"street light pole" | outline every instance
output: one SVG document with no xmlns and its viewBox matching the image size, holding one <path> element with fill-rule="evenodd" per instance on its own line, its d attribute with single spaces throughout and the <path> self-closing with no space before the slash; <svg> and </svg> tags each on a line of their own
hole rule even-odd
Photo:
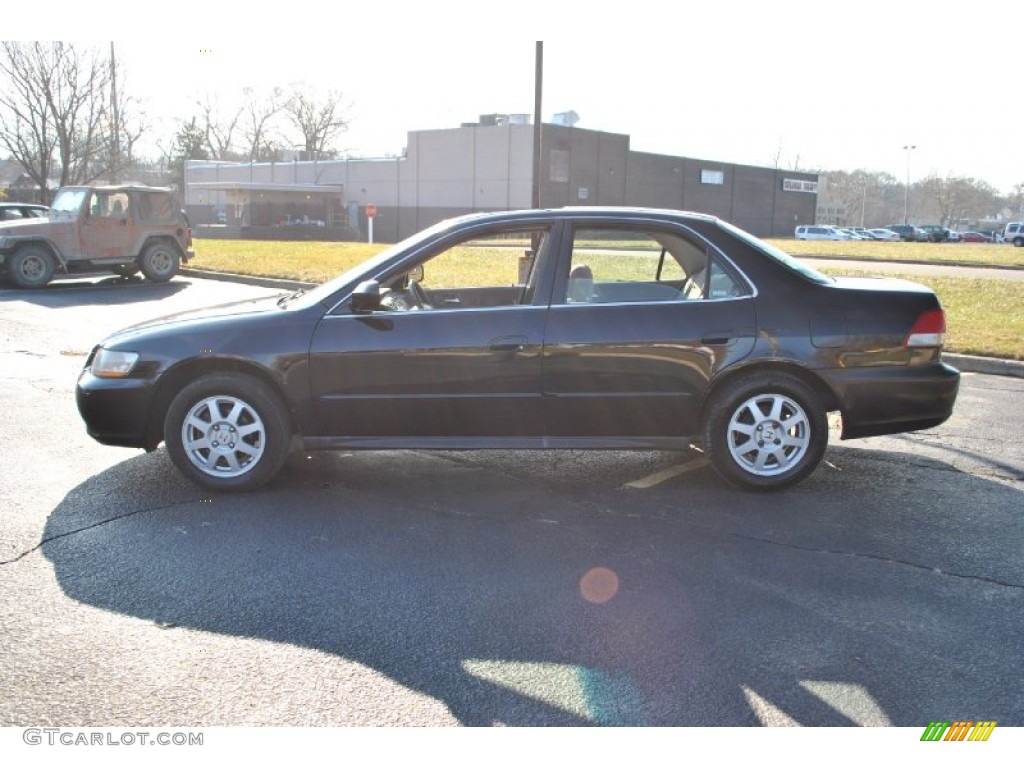
<svg viewBox="0 0 1024 768">
<path fill-rule="evenodd" d="M 909 225 L 909 200 L 910 178 L 910 154 L 912 150 L 916 149 L 916 145 L 906 145 L 902 148 L 907 152 L 906 173 L 905 199 L 904 225 Z"/>
</svg>

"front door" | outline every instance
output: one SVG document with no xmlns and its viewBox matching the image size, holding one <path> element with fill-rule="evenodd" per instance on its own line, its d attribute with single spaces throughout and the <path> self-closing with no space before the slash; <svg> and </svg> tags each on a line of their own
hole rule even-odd
<svg viewBox="0 0 1024 768">
<path fill-rule="evenodd" d="M 311 377 L 316 437 L 377 438 L 428 446 L 431 440 L 493 441 L 498 438 L 540 438 L 544 433 L 540 377 L 547 304 L 536 297 L 536 284 L 547 249 L 547 228 L 534 228 L 529 231 L 502 230 L 476 233 L 468 239 L 446 244 L 417 262 L 377 277 L 382 301 L 374 311 L 355 315 L 345 303 L 323 318 L 314 334 L 310 355 Z"/>
<path fill-rule="evenodd" d="M 130 195 L 123 191 L 115 191 L 93 190 L 88 205 L 88 215 L 82 217 L 79 231 L 80 257 L 92 259 L 119 258 L 136 255 L 131 252 L 136 236 L 133 213 L 130 209 Z"/>
</svg>

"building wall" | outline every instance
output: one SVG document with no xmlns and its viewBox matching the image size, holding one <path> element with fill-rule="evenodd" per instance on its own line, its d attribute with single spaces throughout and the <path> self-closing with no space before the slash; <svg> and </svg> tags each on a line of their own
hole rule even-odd
<svg viewBox="0 0 1024 768">
<path fill-rule="evenodd" d="M 359 212 L 350 222 L 362 235 L 366 233 L 365 205 L 375 203 L 378 212 L 374 224 L 375 240 L 394 242 L 442 219 L 469 212 L 530 208 L 532 196 L 533 125 L 505 124 L 410 132 L 406 156 L 392 159 L 242 164 L 188 163 L 185 183 L 228 181 L 276 184 L 284 183 L 341 185 L 346 209 Z M 783 179 L 817 181 L 817 175 L 706 160 L 630 151 L 629 136 L 557 125 L 543 125 L 540 198 L 542 208 L 575 205 L 621 205 L 692 210 L 718 216 L 759 236 L 791 236 L 795 225 L 814 222 L 816 194 L 783 190 Z M 189 209 L 224 203 L 201 189 L 186 186 Z"/>
</svg>

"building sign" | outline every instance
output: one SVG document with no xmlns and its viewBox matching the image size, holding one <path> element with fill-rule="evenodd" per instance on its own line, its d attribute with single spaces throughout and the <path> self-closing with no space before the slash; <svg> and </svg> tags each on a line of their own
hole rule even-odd
<svg viewBox="0 0 1024 768">
<path fill-rule="evenodd" d="M 800 192 L 816 194 L 818 190 L 818 182 L 816 181 L 789 179 L 784 178 L 782 184 L 783 191 Z"/>
</svg>

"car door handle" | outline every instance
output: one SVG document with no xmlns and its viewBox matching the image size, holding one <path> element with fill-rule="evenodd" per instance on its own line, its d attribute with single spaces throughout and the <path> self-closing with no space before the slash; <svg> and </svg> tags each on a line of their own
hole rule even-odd
<svg viewBox="0 0 1024 768">
<path fill-rule="evenodd" d="M 494 339 L 490 342 L 489 347 L 490 351 L 499 352 L 519 352 L 524 350 L 528 341 L 527 337 L 523 336 L 507 336 Z"/>
<path fill-rule="evenodd" d="M 721 335 L 707 336 L 700 338 L 700 343 L 706 345 L 724 345 L 729 343 L 733 340 L 732 336 L 725 334 Z"/>
</svg>

